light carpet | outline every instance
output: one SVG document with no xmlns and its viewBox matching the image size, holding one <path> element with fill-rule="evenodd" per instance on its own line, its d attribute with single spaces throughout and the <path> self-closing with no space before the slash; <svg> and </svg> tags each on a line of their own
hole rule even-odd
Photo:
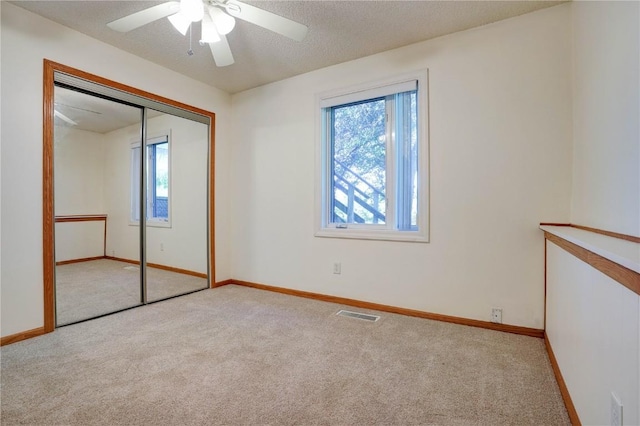
<svg viewBox="0 0 640 426">
<path fill-rule="evenodd" d="M 128 308 L 141 304 L 140 285 L 140 271 L 138 265 L 107 259 L 88 261 L 56 266 L 56 313 L 58 325 L 64 325 Z M 148 267 L 147 272 L 147 295 L 150 302 L 209 287 L 206 279 L 189 275 Z"/>
<path fill-rule="evenodd" d="M 335 315 L 340 308 L 355 309 L 339 305 L 231 285 L 188 295 L 63 328 L 43 336 L 3 347 L 1 379 L 1 424 L 82 425 L 525 425 L 562 425 L 570 424 L 541 339 L 386 313 L 375 323 Z"/>
</svg>

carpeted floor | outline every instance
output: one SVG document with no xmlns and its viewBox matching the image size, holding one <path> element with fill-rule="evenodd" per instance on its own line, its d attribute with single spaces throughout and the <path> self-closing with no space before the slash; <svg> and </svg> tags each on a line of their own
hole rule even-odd
<svg viewBox="0 0 640 426">
<path fill-rule="evenodd" d="M 570 424 L 541 339 L 385 313 L 376 324 L 334 315 L 340 308 L 355 309 L 333 304 L 231 285 L 184 296 L 56 330 L 54 333 L 2 347 L 1 394 L 1 420 L 3 425 L 25 424 L 58 425 L 317 425 L 561 425 Z"/>
<path fill-rule="evenodd" d="M 56 312 L 58 325 L 64 325 L 135 306 L 140 305 L 140 273 L 139 266 L 128 263 L 107 259 L 96 260 L 56 266 Z M 149 301 L 154 301 L 208 287 L 207 279 L 153 268 L 147 268 L 147 292 Z"/>
</svg>

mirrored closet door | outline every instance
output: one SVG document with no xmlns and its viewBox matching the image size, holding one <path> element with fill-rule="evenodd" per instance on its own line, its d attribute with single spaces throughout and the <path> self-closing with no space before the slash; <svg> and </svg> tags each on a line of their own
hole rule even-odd
<svg viewBox="0 0 640 426">
<path fill-rule="evenodd" d="M 140 243 L 139 232 L 128 224 L 130 172 L 128 152 L 122 150 L 121 139 L 141 134 L 143 109 L 59 86 L 55 86 L 54 136 L 55 250 L 55 277 L 57 325 L 65 325 L 136 306 L 142 303 L 140 280 Z"/>
<path fill-rule="evenodd" d="M 154 117 L 147 120 L 146 175 L 147 210 L 146 227 L 146 253 L 147 269 L 146 284 L 148 301 L 160 300 L 207 287 L 207 185 L 208 125 L 170 114 L 149 110 L 149 115 Z"/>
<path fill-rule="evenodd" d="M 66 325 L 204 289 L 209 287 L 210 249 L 210 187 L 211 173 L 210 152 L 211 140 L 210 118 L 60 73 L 55 73 L 53 95 L 53 172 L 54 272 L 55 326 Z"/>
</svg>

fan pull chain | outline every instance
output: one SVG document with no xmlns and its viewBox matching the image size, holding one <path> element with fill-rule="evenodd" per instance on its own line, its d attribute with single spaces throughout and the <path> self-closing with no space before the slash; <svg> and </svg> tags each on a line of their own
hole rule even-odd
<svg viewBox="0 0 640 426">
<path fill-rule="evenodd" d="M 189 27 L 189 49 L 187 52 L 189 56 L 193 56 L 194 53 L 192 49 L 192 29 L 193 25 L 192 23 Z"/>
</svg>

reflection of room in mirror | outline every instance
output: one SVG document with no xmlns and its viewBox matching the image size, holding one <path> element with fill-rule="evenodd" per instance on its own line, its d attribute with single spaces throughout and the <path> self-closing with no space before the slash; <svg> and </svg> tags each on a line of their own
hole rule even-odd
<svg viewBox="0 0 640 426">
<path fill-rule="evenodd" d="M 140 209 L 140 157 L 132 157 L 132 144 L 140 144 L 142 109 L 62 87 L 56 87 L 54 110 L 54 161 L 56 292 L 57 325 L 64 325 L 142 304 L 139 262 L 141 249 L 139 219 L 133 212 Z M 148 302 L 159 300 L 208 287 L 207 235 L 208 125 L 148 109 L 147 114 L 146 201 L 147 218 L 145 256 L 149 268 L 145 271 Z M 165 138 L 158 143 L 148 143 L 159 136 Z"/>
<path fill-rule="evenodd" d="M 58 325 L 65 325 L 100 315 L 118 311 L 122 309 L 140 304 L 140 266 L 129 263 L 104 258 L 91 261 L 74 263 L 57 266 L 56 271 L 56 277 L 57 307 L 58 311 L 57 320 Z M 153 281 L 154 285 L 149 287 L 149 298 L 154 301 L 201 289 L 207 286 L 206 278 L 149 267 L 147 280 Z"/>
<path fill-rule="evenodd" d="M 149 148 L 145 157 L 147 164 L 147 193 L 146 258 L 147 262 L 206 275 L 208 269 L 207 256 L 207 227 L 208 125 L 167 114 L 162 114 L 148 120 L 147 133 L 148 147 L 161 145 L 157 141 L 168 140 L 168 175 L 165 182 L 161 173 L 153 174 L 153 167 L 149 167 L 153 160 Z M 139 205 L 139 197 L 130 197 L 137 176 L 130 170 L 138 170 L 130 152 L 135 145 L 137 130 L 135 126 L 129 126 L 110 133 L 105 157 L 107 169 L 115 181 L 108 187 L 107 195 L 113 208 L 107 238 L 107 255 L 119 258 L 130 259 L 134 254 L 128 249 L 139 234 L 138 221 L 133 213 Z M 168 205 L 159 217 L 153 215 L 154 208 L 165 193 L 169 199 Z M 153 189 L 167 184 L 166 192 L 154 193 Z"/>
</svg>

